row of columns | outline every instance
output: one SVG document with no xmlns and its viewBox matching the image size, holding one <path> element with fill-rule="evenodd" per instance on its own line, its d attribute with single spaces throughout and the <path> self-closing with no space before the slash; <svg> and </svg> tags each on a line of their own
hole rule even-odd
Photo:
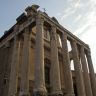
<svg viewBox="0 0 96 96">
<path fill-rule="evenodd" d="M 72 39 L 71 44 L 72 48 L 72 52 L 73 56 L 72 54 L 73 58 L 74 64 L 75 73 L 76 83 L 78 96 L 86 96 L 85 93 L 84 85 L 82 72 L 81 67 L 81 65 L 79 59 L 78 52 L 77 45 L 74 39 L 73 41 Z"/>
<path fill-rule="evenodd" d="M 90 50 L 85 50 L 83 46 L 79 46 L 80 50 L 80 57 L 81 61 L 80 63 L 79 56 L 79 52 L 77 44 L 75 40 L 72 40 L 71 42 L 73 58 L 74 63 L 75 73 L 76 83 L 78 96 L 95 96 L 96 94 L 96 90 L 95 92 L 96 88 L 96 78 L 94 72 L 94 70 L 91 57 Z M 88 62 L 89 72 L 88 74 L 87 62 Z M 87 57 L 87 61 L 86 63 L 86 59 Z M 89 77 L 90 74 L 90 79 Z"/>
<path fill-rule="evenodd" d="M 12 50 L 13 48 L 12 52 L 13 50 L 12 55 L 11 67 L 10 70 L 11 68 L 10 72 L 9 85 L 8 96 L 15 96 L 17 92 L 17 82 L 18 76 L 17 78 L 18 70 L 17 72 L 18 67 L 17 63 L 18 65 L 18 61 L 19 57 L 18 59 L 19 51 L 18 52 L 19 48 L 19 45 L 18 38 L 16 35 L 14 38 L 14 42 L 13 46 Z M 16 25 L 15 29 L 14 27 L 14 32 L 16 32 L 18 26 Z"/>
<path fill-rule="evenodd" d="M 20 42 L 22 42 L 23 42 L 23 47 L 22 60 L 21 68 L 20 81 L 20 91 L 19 96 L 29 96 L 29 81 L 28 74 L 29 76 L 28 71 L 29 65 L 28 67 L 29 63 L 29 59 L 28 61 L 29 57 L 29 46 L 28 48 L 29 44 L 29 40 L 30 42 L 29 38 L 30 34 L 29 36 L 29 28 L 27 28 L 29 27 L 25 28 L 23 36 L 24 34 L 24 40 L 22 41 L 22 39 L 19 43 L 19 37 L 17 34 L 14 38 L 14 42 L 12 55 L 11 68 L 10 74 L 9 85 L 8 96 L 17 96 L 17 92 L 18 80 L 18 73 L 19 69 L 18 71 L 19 67 L 18 69 L 19 65 L 19 60 L 20 60 L 19 56 L 20 58 L 19 54 L 20 56 Z M 15 33 L 17 30 L 17 28 L 15 28 L 14 31 Z"/>
<path fill-rule="evenodd" d="M 96 79 L 95 79 L 94 69 L 93 68 L 91 57 L 89 50 L 85 52 L 85 50 L 83 46 L 80 46 L 80 59 L 79 59 L 79 51 L 78 50 L 77 44 L 75 40 L 72 40 L 70 41 L 71 42 L 71 47 L 72 47 L 72 56 L 73 56 L 73 61 L 74 61 L 74 68 L 75 68 L 75 78 L 76 78 L 77 93 L 78 92 L 78 96 L 96 96 Z M 44 35 L 43 34 L 44 19 L 39 15 L 37 16 L 37 19 L 36 19 L 36 54 L 35 54 L 36 60 L 35 60 L 35 86 L 34 86 L 34 94 L 35 96 L 46 96 L 47 95 L 47 91 L 45 86 L 45 76 L 44 75 Z M 60 68 L 59 68 L 59 60 L 58 60 L 58 47 L 57 46 L 56 26 L 52 25 L 52 28 L 51 28 L 51 35 L 50 47 L 51 47 L 51 85 L 52 85 L 52 94 L 53 96 L 63 95 L 62 90 L 61 91 Z M 24 33 L 23 54 L 22 57 L 23 62 L 21 66 L 21 82 L 20 82 L 20 94 L 19 94 L 20 96 L 29 96 L 29 78 L 28 78 L 28 64 L 29 64 L 29 28 L 26 28 Z M 67 45 L 67 34 L 65 32 L 62 34 L 62 53 L 63 53 L 64 82 L 65 82 L 65 93 L 64 96 L 75 96 L 75 94 L 74 95 L 73 80 L 72 80 L 72 73 L 71 73 L 71 69 L 70 69 L 70 58 L 69 58 L 68 45 Z M 18 71 L 17 71 L 18 68 L 18 54 L 19 54 L 19 52 L 18 49 L 20 48 L 18 47 L 20 45 L 18 44 L 19 42 L 17 35 L 14 38 L 13 56 L 12 56 L 12 62 L 11 62 L 11 72 L 10 72 L 9 93 L 8 93 L 8 96 L 16 96 L 17 90 L 16 90 L 16 87 L 17 87 L 17 74 L 18 74 Z M 88 73 L 87 62 L 88 62 L 88 66 L 89 66 L 89 73 Z M 86 54 L 86 58 L 85 58 L 85 54 Z M 87 62 L 86 62 L 86 58 L 87 58 Z M 80 62 L 80 60 L 82 61 Z"/>
<path fill-rule="evenodd" d="M 90 52 L 87 52 L 86 57 L 86 58 L 85 58 L 85 50 L 83 46 L 80 46 L 80 60 L 79 57 L 79 52 L 77 44 L 75 40 L 71 40 L 72 54 L 74 63 L 75 73 L 76 83 L 78 96 L 95 96 L 96 93 L 95 90 L 96 87 L 94 86 L 96 85 L 95 82 L 96 82 L 95 77 L 94 71 L 91 58 L 90 55 L 87 54 Z M 53 96 L 55 93 L 55 96 L 60 94 L 61 96 L 62 94 L 61 88 L 60 75 L 59 63 L 58 56 L 57 40 L 56 37 L 56 27 L 52 26 L 51 37 L 51 61 L 52 65 L 51 65 L 53 72 L 52 70 L 51 73 L 51 77 L 52 75 L 51 79 L 55 81 L 51 82 L 53 91 L 52 89 Z M 70 66 L 70 62 L 68 50 L 67 43 L 67 34 L 65 33 L 63 34 L 62 43 L 63 59 L 64 67 L 64 71 L 65 79 L 64 77 L 65 82 L 66 92 L 65 96 L 74 96 L 72 76 Z M 89 71 L 89 72 L 88 74 L 88 70 L 86 60 L 87 57 L 87 61 L 88 61 Z M 43 47 L 44 49 L 43 41 L 42 44 L 40 42 L 42 41 L 38 40 L 39 42 Z M 43 71 L 44 69 L 44 64 L 41 63 L 42 67 Z M 41 35 L 39 34 L 40 31 L 44 31 L 43 30 L 39 30 L 39 32 L 37 30 L 37 34 Z M 41 29 L 43 28 L 43 24 L 42 23 Z M 40 26 L 38 26 L 36 27 L 40 29 Z M 41 56 L 42 54 L 43 53 L 43 57 L 44 55 L 44 53 L 42 51 Z M 43 73 L 41 77 L 44 76 L 44 73 L 42 72 Z M 41 59 L 44 61 L 44 58 Z M 89 79 L 89 74 L 90 73 L 90 77 Z M 42 82 L 44 82 L 44 78 L 43 80 Z M 40 81 L 38 80 L 34 82 Z M 40 33 L 43 34 L 43 32 Z M 41 38 L 43 38 L 42 35 Z M 38 39 L 37 37 L 36 41 Z M 80 61 L 81 58 L 81 63 Z M 56 69 L 56 72 L 53 71 L 55 71 Z M 35 72 L 37 73 L 36 70 Z M 89 82 L 91 81 L 92 83 Z M 43 85 L 42 83 L 40 84 Z M 45 88 L 44 85 L 43 87 Z M 37 54 L 39 54 L 38 52 Z M 40 73 L 39 75 L 41 75 Z"/>
<path fill-rule="evenodd" d="M 81 60 L 82 68 L 83 72 L 84 82 L 86 94 L 86 96 L 93 96 L 92 93 L 90 80 L 87 66 L 87 62 L 86 61 L 84 47 L 82 45 L 80 49 Z"/>
<path fill-rule="evenodd" d="M 35 91 L 34 89 L 35 96 L 44 96 L 48 95 L 46 94 L 47 92 L 45 86 L 45 80 L 44 71 L 45 73 L 44 68 L 44 43 L 43 26 L 44 22 L 42 17 L 38 16 L 38 17 L 36 21 L 36 56 L 35 71 Z M 62 95 L 61 87 L 60 76 L 60 71 L 59 67 L 58 54 L 57 44 L 56 31 L 56 27 L 52 27 L 52 32 L 51 30 L 52 35 L 50 36 L 52 36 L 51 41 L 51 64 L 52 62 L 51 71 L 51 79 L 52 91 L 52 95 L 55 96 Z M 57 71 L 57 72 L 55 71 L 56 69 Z"/>
</svg>

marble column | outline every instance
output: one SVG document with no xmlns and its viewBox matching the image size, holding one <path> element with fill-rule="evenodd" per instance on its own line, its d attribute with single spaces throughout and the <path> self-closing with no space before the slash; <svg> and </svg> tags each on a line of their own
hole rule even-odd
<svg viewBox="0 0 96 96">
<path fill-rule="evenodd" d="M 19 46 L 18 48 L 19 44 L 18 38 L 16 35 L 14 38 L 14 42 L 12 55 L 11 68 L 10 74 L 9 85 L 8 96 L 16 96 L 17 92 L 17 85 L 18 75 L 17 77 L 18 73 L 17 69 L 18 71 L 18 64 L 19 62 L 18 61 L 19 57 L 18 59 L 19 55 L 18 57 L 19 53 L 19 50 L 18 52 L 19 48 Z"/>
<path fill-rule="evenodd" d="M 51 34 L 51 42 L 50 40 L 51 46 L 51 73 L 50 71 L 51 75 L 51 81 L 52 91 L 51 89 L 52 93 L 52 96 L 57 96 L 62 95 L 61 86 L 60 73 L 59 63 L 58 54 L 57 41 L 56 30 L 56 26 L 52 25 Z"/>
<path fill-rule="evenodd" d="M 19 39 L 17 35 L 15 35 L 13 39 L 13 43 L 12 54 L 12 58 L 10 66 L 10 72 L 9 83 L 8 96 L 16 96 L 17 94 L 17 87 L 18 73 L 18 67 L 19 61 L 18 63 L 19 59 Z M 17 25 L 15 25 L 14 29 L 14 33 L 16 33 L 18 29 L 19 26 Z"/>
<path fill-rule="evenodd" d="M 63 59 L 63 63 L 64 75 L 65 79 L 64 77 L 65 85 L 65 95 L 63 96 L 74 96 L 73 82 L 72 77 L 71 69 L 70 65 L 70 61 L 68 49 L 67 40 L 67 34 L 64 32 L 62 36 L 62 45 Z"/>
<path fill-rule="evenodd" d="M 45 73 L 44 68 L 44 39 L 43 28 L 44 24 L 43 26 L 44 20 L 39 13 L 36 19 L 36 45 L 35 49 L 36 47 L 35 53 L 36 51 L 35 58 L 35 78 L 34 82 L 35 80 L 34 92 L 34 96 L 45 96 L 46 94 L 45 80 L 44 71 Z"/>
<path fill-rule="evenodd" d="M 85 51 L 83 46 L 80 46 L 80 53 L 81 61 L 83 72 L 84 84 L 85 86 L 86 96 L 93 96 L 92 93 L 90 80 L 88 71 L 87 64 L 85 56 Z"/>
<path fill-rule="evenodd" d="M 90 77 L 91 85 L 93 96 L 96 96 L 96 77 L 94 71 L 93 64 L 92 63 L 91 54 L 90 50 L 87 50 L 86 53 L 87 60 L 89 68 L 89 73 Z"/>
<path fill-rule="evenodd" d="M 29 36 L 30 38 L 29 27 L 28 27 L 26 28 L 25 28 L 24 32 L 23 36 L 24 35 L 23 47 L 22 60 L 21 68 L 21 72 L 20 77 L 21 75 L 20 84 L 20 92 L 19 96 L 29 96 L 29 77 L 28 79 L 29 73 L 29 69 L 28 71 L 29 67 L 29 41 L 30 43 L 29 38 L 30 40 Z"/>
<path fill-rule="evenodd" d="M 81 66 L 79 59 L 78 52 L 77 45 L 75 40 L 71 40 L 72 53 L 74 65 L 74 70 L 75 68 L 74 72 L 75 70 L 75 76 L 76 80 L 77 92 L 78 96 L 87 96 L 85 94 L 85 90 L 84 85 L 83 76 Z"/>
</svg>

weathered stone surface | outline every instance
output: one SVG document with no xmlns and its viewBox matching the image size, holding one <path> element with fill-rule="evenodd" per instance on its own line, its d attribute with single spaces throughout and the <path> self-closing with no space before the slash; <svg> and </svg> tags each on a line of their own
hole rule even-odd
<svg viewBox="0 0 96 96">
<path fill-rule="evenodd" d="M 94 70 L 91 57 L 91 53 L 90 50 L 87 50 L 86 55 L 89 68 L 89 73 L 90 77 L 91 85 L 93 96 L 96 96 L 96 77 L 94 73 Z"/>
<path fill-rule="evenodd" d="M 87 44 L 86 44 L 79 39 L 67 30 L 50 18 L 49 16 L 42 12 L 37 10 L 39 6 L 35 5 L 32 6 L 34 7 L 30 6 L 26 9 L 27 14 L 21 16 L 19 22 L 18 22 L 0 38 L 0 96 L 76 96 L 96 96 L 96 77 L 94 73 L 94 70 L 91 58 L 90 49 Z M 50 65 L 49 69 L 45 70 L 45 58 L 49 60 L 48 65 Z M 69 40 L 71 44 L 72 49 L 69 53 L 68 51 L 68 47 L 67 40 Z M 70 60 L 73 60 L 74 66 L 74 71 L 71 70 L 70 65 Z M 49 32 L 48 34 L 50 38 L 50 40 L 44 36 L 45 33 L 47 36 L 47 32 Z M 44 81 L 47 81 L 50 80 L 48 84 Z M 58 45 L 57 42 L 57 38 L 58 40 Z M 88 69 L 87 66 L 87 62 L 88 64 Z M 88 74 L 88 70 L 89 68 L 89 72 Z M 45 75 L 45 73 L 47 74 L 49 75 Z"/>
<path fill-rule="evenodd" d="M 71 43 L 72 49 L 72 53 L 74 64 L 75 71 L 76 83 L 78 96 L 86 96 L 85 91 L 84 83 L 83 78 L 81 66 L 79 59 L 78 53 L 77 44 L 75 40 L 72 40 Z"/>
<path fill-rule="evenodd" d="M 92 96 L 92 92 L 90 80 L 87 66 L 87 62 L 86 61 L 84 47 L 82 45 L 80 48 L 81 61 L 83 73 L 84 82 L 86 94 L 86 96 Z"/>
<path fill-rule="evenodd" d="M 44 45 L 43 34 L 44 36 L 43 31 L 43 24 L 44 22 L 42 17 L 40 17 L 42 16 L 38 14 L 36 22 L 36 45 L 35 49 L 36 47 L 35 51 L 35 55 L 36 53 L 35 58 L 35 80 L 34 93 L 38 96 L 37 94 L 40 94 L 45 92 L 46 94 L 45 81 L 44 71 L 45 73 L 44 68 Z"/>
<path fill-rule="evenodd" d="M 29 32 L 29 28 L 28 26 L 25 30 L 24 35 L 24 39 L 23 43 L 24 41 L 23 46 L 23 53 L 21 54 L 23 54 L 22 58 L 21 71 L 21 78 L 20 91 L 20 96 L 28 96 L 29 92 L 29 43 L 30 37 Z"/>
<path fill-rule="evenodd" d="M 62 95 L 63 94 L 61 89 L 61 85 L 60 74 L 60 69 L 59 65 L 58 52 L 57 44 L 57 40 L 56 36 L 57 38 L 56 33 L 56 26 L 53 25 L 52 27 L 51 34 L 51 42 L 50 40 L 51 44 L 51 82 L 52 90 L 52 94 L 53 96 L 58 94 Z"/>
<path fill-rule="evenodd" d="M 67 74 L 63 74 L 65 78 L 64 77 L 65 83 L 65 92 L 66 92 L 65 96 L 74 96 L 73 82 L 72 77 L 71 69 L 70 64 L 70 59 L 68 50 L 67 39 L 67 35 L 64 31 L 62 38 L 62 44 L 63 58 L 63 65 L 64 73 L 65 73 Z"/>
</svg>

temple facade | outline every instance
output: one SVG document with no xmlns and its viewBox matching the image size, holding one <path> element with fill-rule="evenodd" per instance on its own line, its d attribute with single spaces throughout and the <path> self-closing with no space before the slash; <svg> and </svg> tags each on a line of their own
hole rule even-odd
<svg viewBox="0 0 96 96">
<path fill-rule="evenodd" d="M 25 13 L 22 13 L 16 20 L 16 24 L 12 26 L 9 30 L 4 32 L 4 34 L 0 39 L 0 96 L 96 96 L 96 79 L 92 62 L 91 56 L 91 52 L 89 46 L 82 41 L 62 26 L 59 24 L 55 17 L 49 17 L 47 13 L 42 11 L 38 10 L 39 6 L 37 5 L 33 5 L 31 6 L 30 6 L 25 9 Z M 71 66 L 74 67 L 72 71 Z"/>
</svg>

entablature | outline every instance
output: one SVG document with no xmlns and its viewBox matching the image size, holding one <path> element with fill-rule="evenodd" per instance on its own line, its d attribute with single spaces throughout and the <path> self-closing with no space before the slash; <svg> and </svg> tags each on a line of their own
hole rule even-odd
<svg viewBox="0 0 96 96">
<path fill-rule="evenodd" d="M 53 25 L 57 26 L 56 27 L 56 30 L 59 30 L 59 34 L 61 34 L 62 35 L 65 31 L 67 35 L 69 41 L 74 40 L 75 40 L 77 44 L 82 45 L 85 49 L 89 50 L 90 49 L 89 46 L 82 41 L 74 35 L 69 31 L 62 26 L 58 23 L 53 20 L 51 19 L 53 18 L 51 18 L 47 15 L 44 14 L 44 12 L 42 12 L 40 10 L 35 12 L 37 13 L 35 14 L 38 14 L 34 16 L 36 17 L 30 16 L 32 17 L 28 17 L 25 13 L 22 13 L 17 19 L 16 18 L 17 22 L 12 28 L 9 29 L 13 29 L 15 28 L 14 27 L 19 24 L 19 28 L 17 32 L 15 33 L 14 34 L 14 29 L 13 31 L 13 32 L 11 32 L 11 34 L 7 34 L 9 33 L 10 33 L 9 31 L 7 32 L 8 33 L 2 36 L 2 38 L 0 38 L 1 39 L 0 42 L 0 47 L 4 45 L 7 41 L 13 38 L 13 37 L 21 32 L 27 27 L 31 25 L 32 25 L 33 22 L 36 22 L 36 18 L 37 15 L 41 15 L 43 17 L 45 25 L 48 25 L 49 27 Z M 23 20 L 23 18 L 25 22 L 22 22 Z M 19 23 L 21 22 L 24 23 L 24 24 Z M 28 12 L 29 8 L 28 10 L 29 6 L 27 9 Z M 22 25 L 24 26 L 21 26 Z M 8 36 L 5 36 L 6 35 Z M 4 37 L 6 38 L 3 38 Z"/>
<path fill-rule="evenodd" d="M 71 33 L 71 32 L 66 29 L 61 25 L 58 23 L 54 21 L 48 16 L 47 17 L 44 13 L 43 15 L 43 12 L 39 11 L 39 14 L 43 16 L 45 21 L 46 22 L 50 24 L 52 24 L 56 25 L 57 31 L 58 29 L 61 33 L 62 34 L 64 32 L 66 32 L 67 35 L 69 40 L 70 40 L 74 39 L 76 42 L 77 43 L 80 45 L 84 46 L 84 48 L 89 50 L 89 46 L 82 41 L 77 37 Z M 60 34 L 60 33 L 59 32 L 59 34 Z"/>
</svg>

